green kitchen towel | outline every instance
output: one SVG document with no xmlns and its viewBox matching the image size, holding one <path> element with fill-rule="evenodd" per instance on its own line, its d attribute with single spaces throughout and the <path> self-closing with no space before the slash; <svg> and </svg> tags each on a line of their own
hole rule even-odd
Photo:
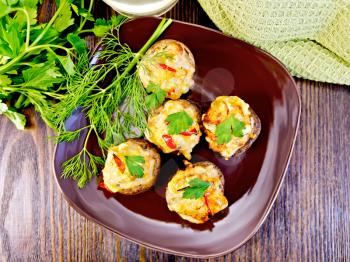
<svg viewBox="0 0 350 262">
<path fill-rule="evenodd" d="M 350 0 L 198 0 L 202 7 L 217 26 L 225 33 L 246 41 L 263 49 L 272 54 L 285 64 L 291 73 L 295 76 L 318 81 L 350 85 Z"/>
</svg>

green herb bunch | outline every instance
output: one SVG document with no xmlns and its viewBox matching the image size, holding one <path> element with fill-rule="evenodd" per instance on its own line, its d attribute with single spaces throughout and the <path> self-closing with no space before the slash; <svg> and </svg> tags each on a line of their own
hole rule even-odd
<svg viewBox="0 0 350 262">
<path fill-rule="evenodd" d="M 48 119 L 59 133 L 56 138 L 57 142 L 72 141 L 84 134 L 85 142 L 81 151 L 63 164 L 63 177 L 76 179 L 79 187 L 83 187 L 92 177 L 98 173 L 98 166 L 103 164 L 105 158 L 104 151 L 113 145 L 120 143 L 127 137 L 137 137 L 142 135 L 146 128 L 148 111 L 146 102 L 152 94 L 148 95 L 139 78 L 137 66 L 145 53 L 171 23 L 171 20 L 163 19 L 150 38 L 138 52 L 134 53 L 127 45 L 120 42 L 119 35 L 119 29 L 125 20 L 119 18 L 119 22 L 114 28 L 114 32 L 106 35 L 102 38 L 100 50 L 95 54 L 101 62 L 93 65 L 89 64 L 89 57 L 84 55 L 80 57 L 76 66 L 76 72 L 69 78 L 65 87 L 67 93 L 60 102 L 52 106 L 51 110 L 47 112 Z M 88 125 L 78 130 L 65 130 L 64 121 L 80 106 L 88 119 Z M 96 136 L 99 145 L 102 150 L 103 157 L 92 154 L 87 147 L 88 142 L 92 135 Z"/>
<path fill-rule="evenodd" d="M 120 22 L 120 18 L 113 17 L 108 21 L 101 19 L 95 20 L 91 13 L 94 1 L 89 1 L 89 6 L 85 8 L 83 0 L 56 0 L 56 10 L 49 22 L 39 24 L 37 14 L 38 0 L 0 0 L 0 112 L 14 122 L 18 129 L 24 129 L 26 122 L 25 117 L 20 113 L 21 109 L 32 105 L 50 127 L 55 127 L 48 112 L 55 102 L 64 99 L 67 86 L 65 82 L 76 74 L 76 67 L 74 62 L 78 61 L 80 57 L 86 57 L 88 50 L 85 40 L 80 37 L 85 33 L 93 33 L 97 36 L 102 36 Z M 86 28 L 88 24 L 91 28 Z"/>
</svg>

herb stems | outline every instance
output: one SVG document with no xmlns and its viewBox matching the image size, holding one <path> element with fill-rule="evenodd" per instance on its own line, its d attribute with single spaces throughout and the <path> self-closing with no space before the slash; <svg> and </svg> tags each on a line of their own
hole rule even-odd
<svg viewBox="0 0 350 262">
<path fill-rule="evenodd" d="M 41 49 L 39 48 L 34 48 L 36 44 L 40 41 L 51 27 L 54 22 L 64 7 L 69 8 L 69 6 L 66 6 L 66 1 L 63 1 L 53 16 L 43 30 L 35 40 L 29 46 L 30 36 L 30 22 L 28 12 L 23 8 L 14 8 L 11 10 L 16 11 L 21 11 L 25 13 L 27 20 L 27 25 L 26 38 L 25 49 L 16 57 L 6 64 L 2 66 L 0 66 L 0 75 L 4 73 L 13 66 L 17 64 L 26 54 L 36 49 Z"/>
<path fill-rule="evenodd" d="M 98 173 L 98 165 L 104 164 L 105 150 L 111 146 L 122 142 L 128 137 L 138 137 L 145 131 L 147 123 L 146 91 L 139 78 L 136 67 L 140 60 L 153 43 L 159 38 L 172 22 L 172 20 L 163 18 L 148 40 L 136 54 L 127 45 L 120 42 L 119 37 L 119 29 L 126 19 L 120 19 L 118 24 L 114 29 L 115 34 L 107 34 L 101 41 L 103 47 L 98 53 L 99 59 L 105 62 L 90 66 L 88 59 L 83 60 L 82 67 L 72 78 L 66 87 L 68 95 L 61 102 L 54 106 L 50 115 L 54 124 L 60 133 L 55 141 L 71 141 L 78 138 L 82 130 L 68 131 L 64 129 L 63 123 L 77 107 L 81 107 L 89 123 L 88 130 L 84 129 L 84 145 L 80 152 L 63 163 L 62 177 L 71 178 L 77 181 L 78 187 L 84 187 L 90 180 L 92 176 Z M 103 158 L 92 154 L 87 148 L 88 142 L 93 133 L 97 138 L 97 142 L 102 151 Z M 110 75 L 114 76 L 105 88 L 98 86 Z"/>
<path fill-rule="evenodd" d="M 30 35 L 30 20 L 29 15 L 26 9 L 24 8 L 13 8 L 13 11 L 20 11 L 24 13 L 26 17 L 27 30 L 26 31 L 26 37 L 25 48 L 28 48 L 29 47 Z"/>
<path fill-rule="evenodd" d="M 139 51 L 136 55 L 135 58 L 129 65 L 132 68 L 145 53 L 155 41 L 159 38 L 172 22 L 172 19 L 167 19 L 163 18 L 157 28 L 149 39 L 145 44 Z"/>
<path fill-rule="evenodd" d="M 85 24 L 87 20 L 87 17 L 83 18 L 85 19 L 81 19 L 80 24 L 78 31 L 81 31 Z M 91 12 L 94 2 L 94 0 L 90 0 L 90 2 L 88 12 L 89 13 Z M 83 9 L 84 6 L 84 0 L 82 0 L 82 2 L 81 3 Z"/>
<path fill-rule="evenodd" d="M 95 36 L 102 37 L 113 28 L 118 27 L 126 18 L 122 16 L 112 16 L 108 20 L 101 18 L 94 18 L 91 12 L 95 1 L 89 1 L 88 9 L 84 9 L 84 0 L 64 0 L 56 1 L 57 9 L 48 23 L 40 23 L 37 14 L 37 6 L 43 1 L 35 0 L 29 1 L 0 1 L 0 107 L 17 114 L 18 118 L 9 117 L 10 114 L 0 110 L 0 118 L 3 114 L 23 130 L 26 124 L 26 117 L 19 112 L 24 108 L 33 105 L 47 125 L 57 130 L 57 124 L 52 120 L 61 120 L 61 126 L 67 117 L 59 118 L 51 114 L 53 107 L 72 94 L 68 88 L 72 79 L 77 77 L 76 72 L 81 70 L 81 60 L 84 60 L 84 74 L 89 67 L 87 42 L 78 35 L 92 32 Z M 90 85 L 85 85 L 84 94 L 90 94 L 100 91 L 99 87 L 89 90 L 89 86 L 98 78 L 90 79 Z M 94 21 L 93 25 L 86 21 Z M 75 94 L 74 99 L 79 100 Z"/>
<path fill-rule="evenodd" d="M 69 6 L 65 4 L 68 2 L 64 1 L 61 1 L 64 2 L 60 4 L 59 7 L 53 16 L 45 27 L 43 31 L 40 34 L 34 41 L 30 46 L 33 46 L 37 44 L 44 36 L 51 27 L 54 22 L 60 13 L 63 9 L 64 8 L 69 8 Z"/>
<path fill-rule="evenodd" d="M 125 69 L 118 79 L 123 79 L 134 67 L 140 60 L 145 53 L 150 47 L 162 34 L 169 26 L 172 22 L 172 19 L 169 19 L 163 18 L 158 26 L 151 36 L 141 49 L 136 53 L 134 57 Z M 112 85 L 111 85 L 106 88 L 106 90 L 112 87 Z"/>
</svg>

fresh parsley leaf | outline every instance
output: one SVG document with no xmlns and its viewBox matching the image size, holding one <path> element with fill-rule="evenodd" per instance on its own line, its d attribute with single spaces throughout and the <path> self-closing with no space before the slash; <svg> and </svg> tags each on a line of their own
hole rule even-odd
<svg viewBox="0 0 350 262">
<path fill-rule="evenodd" d="M 11 9 L 8 4 L 7 6 L 4 2 L 3 4 L 0 0 L 0 18 L 1 18 L 6 15 L 10 12 L 11 12 Z"/>
<path fill-rule="evenodd" d="M 55 54 L 57 53 L 51 52 L 47 54 L 48 61 L 57 60 L 58 60 L 67 73 L 69 75 L 73 75 L 75 72 L 75 66 L 70 56 L 69 55 L 63 56 Z"/>
<path fill-rule="evenodd" d="M 78 15 L 79 15 L 79 9 L 77 5 L 73 4 L 71 4 L 71 7 L 75 14 Z"/>
<path fill-rule="evenodd" d="M 83 17 L 87 19 L 85 20 L 91 21 L 95 21 L 94 17 L 92 15 L 88 10 L 84 8 L 80 8 L 79 10 L 78 8 L 78 14 Z"/>
<path fill-rule="evenodd" d="M 2 91 L 0 93 L 0 101 L 1 99 L 5 99 L 9 98 L 9 95 L 5 93 Z"/>
<path fill-rule="evenodd" d="M 151 94 L 147 96 L 146 95 L 145 102 L 146 106 L 148 110 L 152 110 L 156 108 L 162 103 L 161 100 L 162 96 L 161 94 L 159 95 L 160 99 L 158 97 L 156 93 L 152 93 L 154 94 Z"/>
<path fill-rule="evenodd" d="M 168 115 L 168 118 L 167 116 L 166 120 L 169 124 L 168 125 L 168 133 L 171 135 L 178 134 L 187 130 L 191 127 L 193 123 L 193 119 L 190 117 L 186 111 L 182 111 Z"/>
<path fill-rule="evenodd" d="M 24 115 L 17 112 L 11 110 L 7 110 L 4 114 L 6 116 L 15 124 L 16 128 L 20 130 L 24 130 L 26 123 L 26 119 Z"/>
<path fill-rule="evenodd" d="M 72 33 L 70 33 L 67 35 L 67 39 L 72 45 L 76 50 L 78 54 L 82 54 L 86 52 L 87 52 L 87 46 L 85 40 L 84 40 L 77 35 Z"/>
<path fill-rule="evenodd" d="M 144 169 L 142 165 L 145 163 L 145 160 L 143 156 L 124 156 L 127 167 L 131 175 L 136 177 L 139 178 L 143 177 L 144 173 Z"/>
<path fill-rule="evenodd" d="M 216 134 L 218 144 L 224 144 L 229 142 L 232 138 L 231 124 L 230 121 L 226 121 L 226 120 L 217 125 L 217 126 L 215 130 L 215 136 Z"/>
<path fill-rule="evenodd" d="M 101 18 L 97 19 L 96 20 L 94 25 L 93 32 L 96 36 L 101 37 L 103 36 L 111 30 L 114 26 L 113 19 L 115 19 L 115 17 L 113 17 L 108 21 L 106 20 Z"/>
<path fill-rule="evenodd" d="M 56 67 L 54 63 L 48 63 L 44 64 L 40 64 L 36 66 L 22 71 L 24 81 L 23 86 L 30 86 L 38 88 L 38 89 L 47 90 L 48 87 L 52 87 L 54 83 L 59 83 L 63 81 L 62 75 L 59 71 L 59 68 Z"/>
<path fill-rule="evenodd" d="M 20 31 L 20 26 L 18 22 L 14 19 L 8 18 L 8 23 L 6 27 L 6 30 L 2 36 L 6 43 L 1 43 L 7 45 L 9 50 L 11 50 L 11 54 L 10 57 L 12 58 L 18 55 L 19 54 L 21 49 L 24 42 L 24 38 Z"/>
<path fill-rule="evenodd" d="M 146 88 L 146 91 L 149 93 L 156 92 L 160 89 L 161 89 L 159 85 L 160 84 L 153 83 L 155 82 L 150 82 Z"/>
<path fill-rule="evenodd" d="M 41 44 L 50 43 L 59 36 L 59 32 L 55 29 L 51 27 L 46 31 L 46 32 L 44 36 L 38 42 L 38 44 Z M 31 31 L 30 38 L 33 41 L 41 34 L 44 29 L 46 24 L 40 24 L 40 25 L 33 27 Z M 40 52 L 41 50 L 37 51 Z"/>
<path fill-rule="evenodd" d="M 21 0 L 19 1 L 21 6 L 29 8 L 36 8 L 37 4 L 38 4 L 39 0 Z M 41 0 L 40 3 L 42 2 Z"/>
<path fill-rule="evenodd" d="M 17 75 L 18 73 L 18 71 L 16 70 L 10 70 L 12 71 L 8 71 L 7 74 L 12 75 Z"/>
<path fill-rule="evenodd" d="M 232 124 L 232 131 L 234 136 L 239 137 L 243 137 L 244 133 L 243 135 L 243 131 L 245 127 L 245 126 L 244 122 L 243 122 L 232 116 L 231 122 Z"/>
<path fill-rule="evenodd" d="M 18 2 L 18 0 L 5 0 L 5 1 L 9 6 L 13 6 L 17 4 Z"/>
<path fill-rule="evenodd" d="M 105 35 L 111 28 L 111 23 L 109 23 L 104 19 L 98 18 L 100 19 L 96 19 L 94 26 L 94 28 L 92 30 L 95 35 L 99 37 L 101 37 Z"/>
<path fill-rule="evenodd" d="M 92 30 L 95 35 L 99 37 L 101 37 L 103 36 L 110 31 L 116 26 L 120 25 L 126 18 L 123 16 L 119 15 L 117 16 L 112 16 L 108 21 L 104 19 L 98 18 L 95 22 L 94 27 Z"/>
<path fill-rule="evenodd" d="M 58 58 L 63 67 L 67 73 L 69 75 L 73 75 L 75 72 L 74 66 L 75 68 L 75 66 L 70 56 L 69 55 L 63 56 L 61 56 L 57 55 Z"/>
<path fill-rule="evenodd" d="M 217 143 L 220 144 L 224 144 L 230 142 L 232 138 L 232 136 L 238 137 L 242 137 L 243 135 L 243 130 L 245 126 L 244 122 L 241 121 L 236 118 L 232 115 L 229 116 L 229 117 L 219 124 L 217 126 L 215 132 L 215 134 L 217 138 Z"/>
<path fill-rule="evenodd" d="M 11 80 L 8 76 L 4 75 L 0 75 L 0 86 L 5 86 L 10 85 L 12 81 Z"/>
<path fill-rule="evenodd" d="M 0 38 L 0 65 L 6 64 L 8 60 L 12 57 L 12 50 L 10 49 L 8 44 Z"/>
<path fill-rule="evenodd" d="M 24 130 L 26 123 L 26 119 L 24 115 L 9 109 L 7 105 L 0 100 L 0 115 L 2 114 L 9 118 L 9 120 L 11 120 L 19 130 Z"/>
<path fill-rule="evenodd" d="M 60 5 L 65 5 L 65 6 L 59 14 L 52 26 L 55 29 L 59 32 L 61 32 L 68 28 L 69 27 L 74 24 L 74 20 L 72 17 L 72 13 L 70 5 L 68 1 L 66 0 L 62 0 L 61 2 L 60 0 Z"/>
<path fill-rule="evenodd" d="M 150 110 L 152 110 L 156 108 L 164 102 L 166 95 L 166 91 L 160 88 L 159 85 L 156 84 L 152 82 L 147 86 L 146 90 L 148 93 L 152 92 L 153 93 L 145 97 L 147 98 L 145 99 L 146 107 Z"/>
<path fill-rule="evenodd" d="M 117 26 L 121 24 L 127 20 L 127 17 L 122 15 L 116 15 L 118 16 L 113 15 L 115 16 L 110 17 L 110 22 L 112 26 L 113 27 Z"/>
<path fill-rule="evenodd" d="M 209 188 L 210 184 L 210 183 L 197 178 L 195 178 L 190 181 L 189 182 L 189 187 L 186 187 L 184 190 L 183 195 L 182 197 L 186 199 L 197 199 L 203 197 L 204 194 L 207 189 Z"/>
<path fill-rule="evenodd" d="M 37 20 L 37 10 L 36 6 L 32 7 L 24 6 L 28 14 L 29 18 L 30 25 L 32 25 L 36 24 Z M 24 12 L 17 12 L 16 15 L 16 19 L 20 25 L 26 25 L 27 21 L 27 18 Z"/>
</svg>

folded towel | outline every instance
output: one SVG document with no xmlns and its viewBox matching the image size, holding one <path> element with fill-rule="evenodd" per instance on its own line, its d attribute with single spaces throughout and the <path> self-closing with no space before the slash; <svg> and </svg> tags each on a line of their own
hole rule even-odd
<svg viewBox="0 0 350 262">
<path fill-rule="evenodd" d="M 278 58 L 289 70 L 295 76 L 318 81 L 350 85 L 350 0 L 198 0 L 202 7 L 217 26 L 225 33 L 248 42 L 265 50 Z"/>
</svg>

